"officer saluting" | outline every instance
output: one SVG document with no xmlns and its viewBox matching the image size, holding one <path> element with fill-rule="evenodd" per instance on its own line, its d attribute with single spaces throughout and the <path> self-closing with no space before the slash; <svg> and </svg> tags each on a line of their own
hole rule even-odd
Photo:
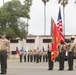
<svg viewBox="0 0 76 75">
<path fill-rule="evenodd" d="M 69 46 L 68 49 L 68 65 L 69 69 L 67 70 L 73 70 L 73 59 L 74 51 L 76 47 L 76 44 L 74 43 L 75 37 L 73 35 L 71 38 L 71 43 L 67 46 Z"/>
<path fill-rule="evenodd" d="M 8 51 L 10 54 L 10 46 L 9 42 L 6 38 L 6 34 L 4 33 L 2 33 L 0 41 L 0 54 L 1 66 L 1 74 L 6 74 L 7 72 L 7 48 L 8 46 Z"/>
</svg>

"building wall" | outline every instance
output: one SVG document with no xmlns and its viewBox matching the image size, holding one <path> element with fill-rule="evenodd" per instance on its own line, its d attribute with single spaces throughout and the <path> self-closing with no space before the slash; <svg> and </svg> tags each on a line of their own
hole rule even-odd
<svg viewBox="0 0 76 75">
<path fill-rule="evenodd" d="M 18 43 L 10 43 L 10 46 L 12 51 L 16 51 L 16 47 L 20 48 L 19 49 L 20 51 L 23 46 L 24 48 L 24 50 L 32 50 L 30 49 L 34 50 L 32 49 L 37 49 L 37 46 L 41 51 L 43 46 L 46 51 L 49 43 L 50 44 L 50 42 L 48 43 L 43 43 L 43 39 L 51 39 L 53 38 L 49 35 L 43 36 L 45 35 L 34 36 L 36 35 L 30 35 L 32 36 L 27 36 L 27 38 L 22 40 L 21 42 L 20 39 Z M 28 39 L 35 39 L 35 42 L 33 43 L 27 43 L 26 40 Z M 66 35 L 66 37 L 67 39 L 71 37 L 73 35 Z M 76 41 L 76 40 L 75 38 L 75 43 Z M 75 37 L 76 38 L 76 34 Z"/>
</svg>

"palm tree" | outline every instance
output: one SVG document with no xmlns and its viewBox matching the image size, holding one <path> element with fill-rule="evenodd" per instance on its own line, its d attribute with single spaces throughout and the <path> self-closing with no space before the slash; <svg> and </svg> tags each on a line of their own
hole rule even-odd
<svg viewBox="0 0 76 75">
<path fill-rule="evenodd" d="M 27 4 L 32 5 L 32 0 L 25 0 L 24 3 Z"/>
<path fill-rule="evenodd" d="M 4 4 L 4 0 L 3 0 L 3 4 Z"/>
<path fill-rule="evenodd" d="M 76 0 L 75 0 L 75 4 L 76 2 Z"/>
<path fill-rule="evenodd" d="M 44 4 L 44 35 L 46 35 L 46 3 L 50 0 L 42 0 L 42 1 Z"/>
<path fill-rule="evenodd" d="M 32 5 L 32 0 L 25 0 L 24 3 L 30 6 Z M 28 28 L 29 24 L 28 23 L 29 19 L 27 17 L 27 34 L 28 32 Z"/>
</svg>

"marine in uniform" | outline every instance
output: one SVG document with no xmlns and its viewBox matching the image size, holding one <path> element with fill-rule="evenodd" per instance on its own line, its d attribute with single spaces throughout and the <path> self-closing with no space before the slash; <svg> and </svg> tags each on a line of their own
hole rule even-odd
<svg viewBox="0 0 76 75">
<path fill-rule="evenodd" d="M 23 55 L 22 50 L 20 50 L 20 64 L 22 61 L 22 57 Z"/>
<path fill-rule="evenodd" d="M 37 49 L 36 52 L 36 63 L 39 63 L 39 49 Z"/>
<path fill-rule="evenodd" d="M 30 51 L 28 51 L 27 54 L 27 62 L 29 62 L 30 55 Z"/>
<path fill-rule="evenodd" d="M 59 70 L 64 70 L 64 63 L 65 57 L 66 45 L 61 42 L 59 45 L 58 49 L 59 51 L 58 60 L 59 58 Z"/>
<path fill-rule="evenodd" d="M 36 50 L 33 51 L 33 57 L 35 63 L 36 60 Z"/>
<path fill-rule="evenodd" d="M 71 38 L 71 44 L 70 42 L 68 46 L 67 44 L 68 56 L 68 65 L 69 69 L 67 70 L 73 70 L 73 61 L 74 51 L 76 48 L 76 44 L 74 43 L 75 37 L 73 35 Z"/>
<path fill-rule="evenodd" d="M 26 62 L 26 60 L 27 52 L 25 50 L 24 55 L 24 62 Z"/>
<path fill-rule="evenodd" d="M 43 51 L 43 62 L 45 62 L 45 51 Z"/>
<path fill-rule="evenodd" d="M 8 50 L 9 53 L 11 53 L 11 51 L 10 51 L 10 44 L 9 44 L 9 41 L 6 39 L 6 34 L 5 33 L 2 33 L 2 35 L 1 35 L 1 39 L 0 39 L 0 60 L 1 60 L 1 74 L 6 74 L 7 73 L 7 50 Z M 8 49 L 7 49 L 8 48 Z"/>
<path fill-rule="evenodd" d="M 45 51 L 45 56 L 46 61 L 47 63 L 48 59 L 47 51 Z"/>
<path fill-rule="evenodd" d="M 39 59 L 41 63 L 42 60 L 42 54 L 41 49 L 39 53 Z"/>
<path fill-rule="evenodd" d="M 51 47 L 50 49 L 48 45 L 48 70 L 53 70 L 53 61 L 51 59 Z"/>
<path fill-rule="evenodd" d="M 30 62 L 33 62 L 33 53 L 31 49 L 30 54 Z"/>
</svg>

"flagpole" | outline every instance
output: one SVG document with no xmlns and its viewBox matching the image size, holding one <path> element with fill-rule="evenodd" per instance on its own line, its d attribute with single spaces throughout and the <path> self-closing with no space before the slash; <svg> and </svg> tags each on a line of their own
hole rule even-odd
<svg viewBox="0 0 76 75">
<path fill-rule="evenodd" d="M 51 37 L 52 36 L 53 26 L 53 20 L 51 16 L 51 23 L 50 30 L 51 28 L 50 33 Z"/>
</svg>

